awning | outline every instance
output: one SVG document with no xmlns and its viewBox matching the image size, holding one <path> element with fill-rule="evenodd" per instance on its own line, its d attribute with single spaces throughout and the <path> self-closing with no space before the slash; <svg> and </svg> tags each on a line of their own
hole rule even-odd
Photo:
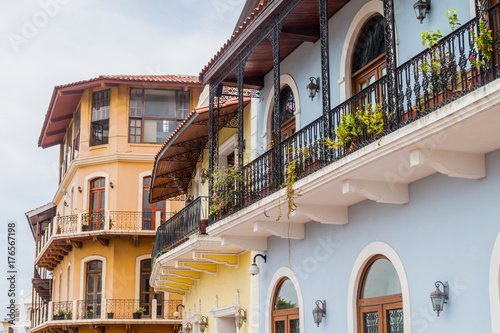
<svg viewBox="0 0 500 333">
<path fill-rule="evenodd" d="M 30 228 L 34 238 L 36 238 L 36 226 L 39 222 L 39 229 L 38 231 L 40 236 L 42 231 L 45 227 L 49 225 L 53 218 L 56 214 L 56 207 L 54 203 L 51 202 L 49 203 L 25 213 L 26 216 L 29 223 Z"/>
<path fill-rule="evenodd" d="M 197 163 L 202 161 L 203 155 L 203 149 L 207 148 L 208 138 L 209 106 L 207 105 L 193 110 L 171 135 L 164 144 L 156 156 L 152 175 L 153 179 L 149 196 L 150 203 L 171 198 L 180 195 L 186 194 L 189 185 L 195 174 Z M 227 101 L 220 107 L 219 124 L 219 128 L 226 127 L 237 127 L 238 105 L 238 100 L 233 98 Z M 250 102 L 250 98 L 244 98 L 244 107 Z"/>
</svg>

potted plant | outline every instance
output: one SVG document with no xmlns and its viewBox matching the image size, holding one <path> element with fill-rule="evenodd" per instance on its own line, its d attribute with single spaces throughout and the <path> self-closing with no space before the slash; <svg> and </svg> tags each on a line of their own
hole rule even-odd
<svg viewBox="0 0 500 333">
<path fill-rule="evenodd" d="M 57 234 L 61 234 L 61 232 L 62 230 L 60 225 L 58 225 L 57 230 Z"/>
<path fill-rule="evenodd" d="M 72 312 L 70 309 L 66 314 L 66 318 L 67 320 L 71 320 L 72 318 Z"/>
<path fill-rule="evenodd" d="M 110 217 L 109 220 L 109 229 L 113 229 L 112 228 L 114 225 L 114 219 Z"/>
<path fill-rule="evenodd" d="M 53 314 L 53 320 L 57 320 L 58 319 L 58 315 L 57 314 Z"/>
<path fill-rule="evenodd" d="M 89 229 L 89 225 L 84 223 L 82 225 L 82 231 L 88 231 Z"/>
<path fill-rule="evenodd" d="M 114 315 L 114 312 L 108 312 L 107 315 L 108 320 L 109 319 L 113 319 Z"/>
<path fill-rule="evenodd" d="M 142 314 L 147 310 L 143 307 L 140 307 L 136 308 L 136 309 L 133 314 L 133 319 L 140 319 L 142 318 Z"/>
<path fill-rule="evenodd" d="M 86 315 L 87 315 L 87 319 L 93 319 L 93 309 L 88 309 Z"/>
<path fill-rule="evenodd" d="M 57 313 L 57 320 L 64 320 L 65 318 L 65 316 L 66 312 L 64 310 L 60 309 Z"/>
</svg>

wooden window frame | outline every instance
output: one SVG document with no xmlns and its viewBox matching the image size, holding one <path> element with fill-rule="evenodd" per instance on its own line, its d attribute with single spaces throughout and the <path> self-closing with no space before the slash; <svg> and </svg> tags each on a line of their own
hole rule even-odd
<svg viewBox="0 0 500 333">
<path fill-rule="evenodd" d="M 105 177 L 98 177 L 90 180 L 89 203 L 89 213 L 91 214 L 91 218 L 89 222 L 89 230 L 102 230 L 100 225 L 101 221 L 101 212 L 104 212 L 105 208 L 106 186 L 106 181 Z M 97 207 L 92 209 L 92 197 L 95 192 L 98 196 L 97 203 Z M 95 187 L 94 188 L 93 183 L 98 180 L 99 182 L 99 186 Z M 101 181 L 104 181 L 104 185 L 100 186 Z M 101 210 L 101 205 L 103 207 Z M 104 193 L 104 200 L 103 196 Z M 102 201 L 103 199 L 104 203 Z"/>
<path fill-rule="evenodd" d="M 384 259 L 390 262 L 388 258 L 382 255 L 375 255 L 366 263 L 361 276 L 357 292 L 357 311 L 358 333 L 363 333 L 363 313 L 370 312 L 378 312 L 378 319 L 379 333 L 387 333 L 387 310 L 396 309 L 403 309 L 402 293 L 391 295 L 369 298 L 362 299 L 361 295 L 367 274 L 373 263 L 377 260 Z"/>
<path fill-rule="evenodd" d="M 109 140 L 109 122 L 110 112 L 111 90 L 109 89 L 93 92 L 92 97 L 91 125 L 90 146 L 96 146 L 101 145 L 108 144 Z M 104 136 L 105 130 L 103 128 L 107 126 L 108 135 Z"/>
<path fill-rule="evenodd" d="M 88 305 L 89 299 L 88 295 L 92 294 L 95 298 L 92 302 L 98 304 L 100 304 L 102 300 L 102 295 L 103 273 L 103 268 L 102 268 L 104 264 L 103 261 L 99 260 L 93 260 L 86 263 L 85 271 L 86 275 L 85 284 L 85 300 Z M 88 289 L 90 276 L 94 276 L 94 292 L 89 294 Z M 96 263 L 96 267 L 99 262 L 101 263 L 101 269 L 97 269 L 91 272 L 89 267 L 92 263 Z M 102 291 L 98 292 L 98 276 L 102 277 L 101 278 L 101 290 Z M 99 294 L 101 297 L 101 301 L 97 301 Z M 95 308 L 94 311 L 95 313 Z"/>
<path fill-rule="evenodd" d="M 129 114 L 128 112 L 129 121 L 128 142 L 131 143 L 159 144 L 161 142 L 146 142 L 144 139 L 144 128 L 146 120 L 167 121 L 175 122 L 174 129 L 182 122 L 189 112 L 191 95 L 190 91 L 176 90 L 167 90 L 175 92 L 175 117 L 151 117 L 145 116 L 145 104 L 146 90 L 160 90 L 164 91 L 167 89 L 157 89 L 149 88 L 131 87 L 129 97 Z M 140 142 L 130 140 L 132 136 L 137 137 L 137 135 L 131 135 L 130 129 L 131 127 L 131 120 L 141 120 L 141 125 Z M 188 104 L 187 108 L 183 107 L 186 100 Z M 136 91 L 142 91 L 142 94 L 137 94 Z M 186 116 L 179 117 L 182 112 Z M 186 93 L 188 98 L 180 97 L 181 96 L 185 96 Z M 181 102 L 183 106 L 180 106 Z M 134 111 L 132 115 L 132 110 Z"/>
<path fill-rule="evenodd" d="M 139 302 L 139 306 L 144 307 L 146 310 L 145 315 L 151 315 L 151 311 L 150 307 L 154 298 L 160 298 L 160 302 L 157 303 L 157 315 L 163 314 L 163 302 L 164 294 L 160 292 L 161 293 L 155 293 L 154 288 L 150 287 L 148 292 L 143 292 L 142 288 L 144 280 L 143 279 L 143 275 L 149 273 L 149 276 L 151 276 L 152 269 L 143 269 L 143 264 L 146 260 L 152 262 L 152 258 L 147 258 L 149 259 L 144 259 L 139 262 L 140 268 L 140 273 Z M 142 295 L 149 295 L 149 303 L 142 302 Z M 149 284 L 149 277 L 148 280 L 148 286 Z"/>
<path fill-rule="evenodd" d="M 144 214 L 146 207 L 144 207 L 144 201 L 147 200 L 148 195 L 147 195 L 146 191 L 150 192 L 152 177 L 150 176 L 145 176 L 143 179 L 143 190 L 142 210 L 143 214 L 142 223 L 142 230 L 152 230 L 156 230 L 157 223 L 162 221 L 156 221 L 156 212 L 158 211 L 162 212 L 162 219 L 165 215 L 166 211 L 166 202 L 167 201 L 163 200 L 163 208 L 157 207 L 157 203 L 152 203 L 150 208 L 146 208 L 151 210 L 151 216 L 149 219 L 145 217 Z M 151 225 L 150 229 L 145 229 L 145 223 L 150 220 Z M 146 179 L 150 179 L 149 185 L 146 185 Z"/>
<path fill-rule="evenodd" d="M 271 317 L 272 325 L 272 333 L 276 333 L 275 330 L 275 322 L 285 320 L 285 333 L 289 333 L 290 329 L 289 324 L 290 320 L 299 319 L 300 309 L 299 307 L 294 308 L 290 309 L 274 310 L 274 307 L 281 287 L 285 281 L 290 279 L 286 277 L 280 279 L 276 285 L 275 293 L 274 293 L 272 301 L 272 313 Z M 298 292 L 295 290 L 296 294 Z"/>
</svg>

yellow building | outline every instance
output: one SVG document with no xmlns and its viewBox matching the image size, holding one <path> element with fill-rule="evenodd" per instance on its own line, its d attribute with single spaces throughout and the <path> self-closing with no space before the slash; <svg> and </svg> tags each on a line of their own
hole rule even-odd
<svg viewBox="0 0 500 333">
<path fill-rule="evenodd" d="M 163 75 L 159 76 L 103 76 L 93 79 L 55 87 L 38 144 L 43 148 L 60 145 L 59 184 L 52 203 L 26 213 L 36 243 L 33 314 L 33 332 L 66 331 L 127 332 L 175 332 L 180 320 L 172 315 L 181 299 L 178 295 L 165 292 L 154 292 L 148 283 L 151 270 L 151 252 L 157 228 L 173 214 L 184 207 L 184 196 L 156 202 L 152 205 L 148 201 L 153 161 L 160 146 L 197 104 L 202 87 L 197 77 Z"/>
</svg>

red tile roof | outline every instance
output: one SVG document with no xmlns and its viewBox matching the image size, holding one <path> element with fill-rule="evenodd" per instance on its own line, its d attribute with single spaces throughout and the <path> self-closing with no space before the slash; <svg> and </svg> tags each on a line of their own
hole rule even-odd
<svg viewBox="0 0 500 333">
<path fill-rule="evenodd" d="M 101 75 L 98 77 L 87 80 L 79 81 L 63 85 L 57 86 L 54 88 L 61 88 L 88 83 L 101 80 L 125 81 L 132 82 L 170 83 L 179 84 L 197 84 L 202 85 L 201 81 L 200 81 L 198 76 L 180 75 Z"/>
<path fill-rule="evenodd" d="M 231 37 L 227 41 L 208 63 L 200 72 L 200 77 L 202 77 L 225 53 L 234 43 L 238 38 L 248 27 L 264 10 L 273 0 L 261 0 L 256 8 L 252 12 L 241 24 L 233 33 Z"/>
</svg>

